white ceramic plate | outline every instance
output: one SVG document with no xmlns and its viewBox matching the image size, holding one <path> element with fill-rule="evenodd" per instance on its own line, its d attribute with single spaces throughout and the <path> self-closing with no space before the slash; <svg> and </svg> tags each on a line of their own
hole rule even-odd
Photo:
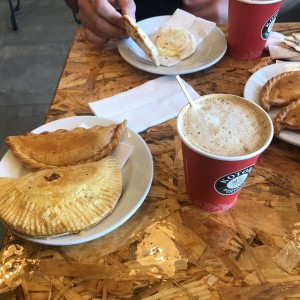
<svg viewBox="0 0 300 300">
<path fill-rule="evenodd" d="M 252 101 L 260 105 L 259 96 L 260 92 L 262 88 L 268 80 L 277 75 L 289 71 L 296 71 L 300 70 L 300 63 L 294 62 L 281 62 L 283 63 L 278 63 L 264 67 L 257 71 L 250 77 L 246 83 L 244 90 L 244 98 Z M 294 131 L 290 130 L 284 130 L 280 132 L 278 137 L 284 141 L 297 146 L 300 146 L 300 134 Z M 279 112 L 280 108 L 273 108 L 268 112 L 273 121 L 278 112 Z"/>
<path fill-rule="evenodd" d="M 120 55 L 130 64 L 137 68 L 151 73 L 165 75 L 169 75 L 186 74 L 191 73 L 205 69 L 217 63 L 225 54 L 227 47 L 227 42 L 224 34 L 219 28 L 215 27 L 212 31 L 198 47 L 193 55 L 186 59 L 171 67 L 166 67 L 162 66 L 158 67 L 151 63 L 143 61 L 138 54 L 141 51 L 139 47 L 131 38 L 120 41 L 118 47 Z M 140 21 L 138 24 L 150 38 L 157 33 L 158 33 L 170 17 L 171 16 L 159 16 Z"/>
<path fill-rule="evenodd" d="M 116 229 L 131 217 L 137 210 L 143 202 L 147 195 L 151 186 L 153 175 L 153 163 L 150 151 L 143 139 L 137 134 L 129 129 L 126 129 L 121 142 L 134 146 L 134 149 L 128 161 L 122 169 L 123 181 L 123 190 L 122 195 L 114 211 L 98 224 L 81 234 L 75 234 L 53 238 L 45 239 L 39 239 L 22 236 L 23 238 L 37 243 L 49 245 L 69 245 L 83 243 L 100 237 Z M 32 131 L 38 133 L 45 131 L 53 131 L 59 129 L 67 129 L 69 130 L 84 124 L 91 127 L 95 125 L 107 126 L 115 122 L 95 116 L 81 116 L 62 119 L 51 122 Z M 22 166 L 9 150 L 2 159 L 0 163 L 0 177 L 18 177 L 30 172 Z"/>
</svg>

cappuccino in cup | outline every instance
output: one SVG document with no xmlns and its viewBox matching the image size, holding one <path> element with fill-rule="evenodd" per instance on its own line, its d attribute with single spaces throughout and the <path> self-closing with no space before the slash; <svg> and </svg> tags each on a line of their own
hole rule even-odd
<svg viewBox="0 0 300 300">
<path fill-rule="evenodd" d="M 188 106 L 179 118 L 179 130 L 184 140 L 194 148 L 204 152 L 221 156 L 240 156 L 255 152 L 261 148 L 265 143 L 269 136 L 270 128 L 270 121 L 264 117 L 265 113 L 258 107 L 248 101 L 234 96 L 220 95 L 215 97 L 210 96 L 201 98 L 194 102 L 194 106 Z"/>
<path fill-rule="evenodd" d="M 197 206 L 207 211 L 220 212 L 227 210 L 233 206 L 248 176 L 251 172 L 259 156 L 269 145 L 273 136 L 273 126 L 270 117 L 260 106 L 241 97 L 225 94 L 205 95 L 194 101 L 194 105 L 187 104 L 181 111 L 177 118 L 177 130 L 182 143 L 182 151 L 187 194 L 192 202 Z"/>
</svg>

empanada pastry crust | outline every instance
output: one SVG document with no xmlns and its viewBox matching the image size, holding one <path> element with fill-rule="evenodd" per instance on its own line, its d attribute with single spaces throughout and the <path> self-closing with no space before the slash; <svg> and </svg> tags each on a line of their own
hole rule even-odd
<svg viewBox="0 0 300 300">
<path fill-rule="evenodd" d="M 287 105 L 293 101 L 300 99 L 300 71 L 288 71 L 290 72 L 285 72 L 271 78 L 263 87 L 260 94 L 260 98 L 261 106 L 268 112 L 272 106 L 283 106 Z"/>
<path fill-rule="evenodd" d="M 118 164 L 115 158 L 109 156 L 99 161 L 78 165 L 44 170 L 30 173 L 19 178 L 0 178 L 0 218 L 9 228 L 18 233 L 27 236 L 38 238 L 45 238 L 58 236 L 81 232 L 95 225 L 105 218 L 115 207 L 122 193 L 122 175 Z"/>
<path fill-rule="evenodd" d="M 88 129 L 79 127 L 72 130 L 59 129 L 53 132 L 45 132 L 38 134 L 32 133 L 28 133 L 18 136 L 8 136 L 5 141 L 15 156 L 28 168 L 34 170 L 39 170 L 63 166 L 67 166 L 97 161 L 109 155 L 115 149 L 121 138 L 125 130 L 126 125 L 126 121 L 119 124 L 115 124 L 105 127 L 98 125 Z"/>
<path fill-rule="evenodd" d="M 300 130 L 300 99 L 297 100 L 292 102 L 289 105 L 282 108 L 277 115 L 274 120 L 274 131 L 275 135 L 280 135 L 278 134 L 282 131 L 281 130 L 286 128 L 289 129 Z"/>
</svg>

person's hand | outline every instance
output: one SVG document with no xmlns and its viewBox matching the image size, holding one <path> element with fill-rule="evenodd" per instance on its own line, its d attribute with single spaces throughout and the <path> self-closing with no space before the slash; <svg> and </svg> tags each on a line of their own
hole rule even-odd
<svg viewBox="0 0 300 300">
<path fill-rule="evenodd" d="M 79 11 L 78 15 L 81 22 L 84 27 L 85 32 L 87 39 L 99 46 L 103 46 L 109 39 L 117 39 L 124 38 L 128 37 L 124 25 L 123 21 L 122 16 L 116 9 L 120 10 L 122 14 L 126 14 L 135 19 L 135 12 L 136 8 L 134 0 L 78 0 Z"/>
<path fill-rule="evenodd" d="M 228 21 L 228 0 L 183 0 L 183 9 L 189 12 L 194 15 L 208 20 L 213 21 L 219 24 L 226 24 Z"/>
</svg>

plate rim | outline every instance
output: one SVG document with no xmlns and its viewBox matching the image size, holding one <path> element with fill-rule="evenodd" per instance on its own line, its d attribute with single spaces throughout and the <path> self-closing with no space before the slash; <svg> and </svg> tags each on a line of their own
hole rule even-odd
<svg viewBox="0 0 300 300">
<path fill-rule="evenodd" d="M 285 62 L 280 62 L 262 67 L 251 75 L 246 82 L 244 87 L 243 94 L 244 98 L 248 100 L 256 103 L 261 106 L 259 102 L 255 97 L 255 95 L 250 96 L 251 93 L 249 92 L 251 84 L 256 83 L 255 79 L 258 75 L 262 73 L 266 78 L 267 80 L 276 75 L 288 71 L 284 69 L 288 66 L 294 66 L 300 70 L 300 62 L 292 61 L 287 61 Z M 277 136 L 274 135 L 274 136 L 292 145 L 299 146 L 300 146 L 300 138 L 300 134 L 295 132 L 284 130 Z M 269 72 L 274 74 L 271 75 L 266 75 L 265 72 Z M 273 118 L 270 114 L 270 112 L 267 112 L 271 118 L 273 122 Z M 295 136 L 299 138 L 295 142 Z M 276 69 L 280 71 L 280 72 L 275 71 Z M 262 86 L 261 87 L 258 91 L 258 92 L 261 90 Z"/>
<path fill-rule="evenodd" d="M 137 143 L 132 144 L 135 148 L 140 147 L 146 155 L 145 160 L 145 165 L 147 165 L 144 174 L 149 177 L 145 182 L 145 187 L 142 188 L 141 197 L 137 200 L 132 209 L 118 219 L 114 224 L 107 228 L 100 231 L 100 232 L 90 235 L 85 235 L 95 229 L 101 222 L 87 230 L 82 234 L 73 234 L 44 239 L 28 237 L 16 232 L 9 228 L 8 229 L 15 233 L 18 236 L 26 240 L 40 244 L 55 246 L 66 246 L 84 243 L 101 237 L 113 231 L 126 222 L 140 207 L 146 198 L 152 185 L 154 168 L 152 155 L 148 146 L 139 134 L 127 127 L 124 133 L 131 137 L 124 137 L 129 141 L 134 142 L 132 135 Z M 83 123 L 90 123 L 96 122 L 98 124 L 106 126 L 110 123 L 119 123 L 111 119 L 94 116 L 72 116 L 52 121 L 42 125 L 32 130 L 32 132 L 39 132 L 46 131 L 48 126 L 55 126 L 54 130 L 58 129 L 58 126 L 63 129 L 70 126 L 74 128 Z M 0 167 L 5 157 L 11 152 L 10 148 L 4 155 L 0 161 Z M 117 204 L 114 210 L 105 218 L 113 216 L 113 215 L 119 205 Z M 131 161 L 132 162 L 134 151 L 124 167 Z M 77 122 L 78 125 L 68 125 L 73 122 Z M 67 122 L 67 126 L 65 126 L 60 124 L 66 122 Z M 132 197 L 125 200 L 132 201 Z M 76 239 L 72 239 L 75 235 Z M 5 226 L 7 225 L 2 222 Z M 124 196 L 124 191 L 122 193 Z M 122 195 L 120 200 L 122 199 Z"/>
<path fill-rule="evenodd" d="M 222 50 L 214 59 L 205 64 L 195 68 L 180 69 L 176 68 L 180 63 L 179 63 L 172 67 L 164 67 L 162 66 L 158 67 L 150 65 L 148 66 L 145 64 L 140 64 L 138 60 L 131 60 L 127 55 L 128 49 L 128 43 L 134 42 L 131 38 L 123 39 L 118 42 L 118 49 L 119 53 L 124 60 L 131 65 L 141 70 L 151 73 L 161 75 L 179 75 L 188 74 L 203 70 L 208 68 L 215 64 L 222 59 L 225 54 L 227 50 L 227 42 L 226 37 L 222 30 L 215 26 L 212 31 L 219 35 L 222 39 L 224 43 Z M 143 30 L 143 23 L 152 21 L 155 25 L 155 20 L 159 20 L 161 22 L 171 17 L 171 15 L 165 15 L 161 16 L 157 16 L 141 20 L 137 23 Z"/>
</svg>

